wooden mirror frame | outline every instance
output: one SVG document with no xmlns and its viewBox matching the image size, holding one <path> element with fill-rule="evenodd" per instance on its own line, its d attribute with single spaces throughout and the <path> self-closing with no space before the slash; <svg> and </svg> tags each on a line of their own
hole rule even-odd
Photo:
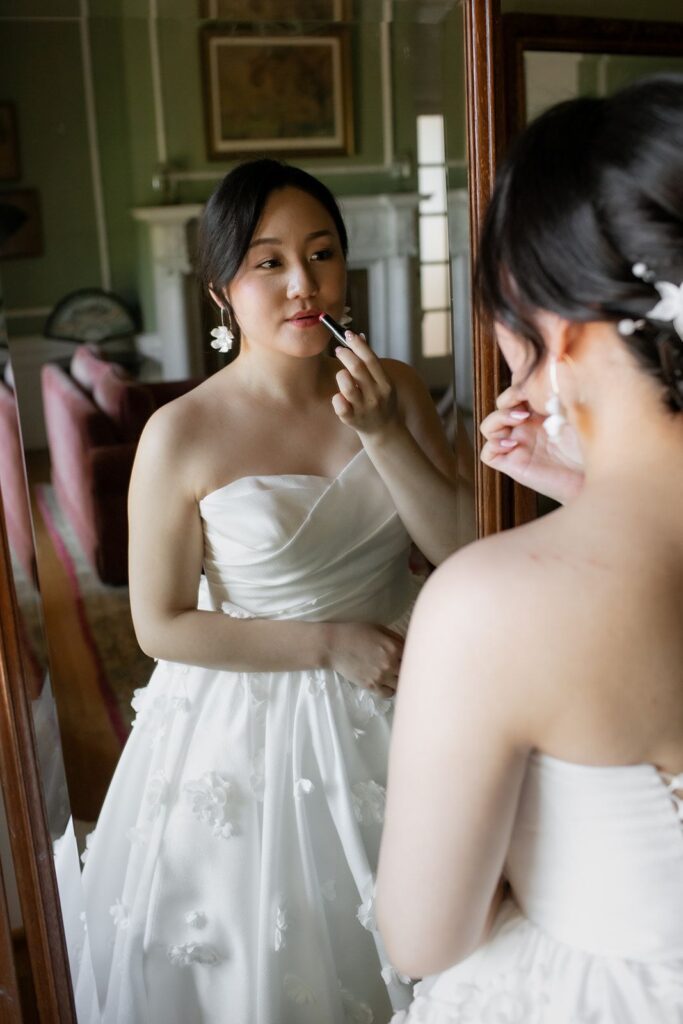
<svg viewBox="0 0 683 1024">
<path fill-rule="evenodd" d="M 4 509 L 0 501 L 0 774 L 31 973 L 41 1024 L 77 1024 L 52 849 L 38 767 L 35 738 L 20 644 L 19 616 L 5 526 Z M 463 0 L 465 37 L 466 93 L 472 267 L 476 258 L 478 234 L 491 191 L 502 136 L 495 124 L 499 118 L 498 81 L 500 34 L 500 0 Z M 502 368 L 489 323 L 473 305 L 474 416 L 476 424 L 492 409 L 502 384 Z M 484 536 L 510 524 L 515 492 L 509 482 L 477 461 L 475 491 L 478 534 Z M 7 998 L 0 997 L 0 1019 L 10 1024 L 22 1021 L 4 889 L 0 873 L 0 987 L 5 986 Z"/>
</svg>

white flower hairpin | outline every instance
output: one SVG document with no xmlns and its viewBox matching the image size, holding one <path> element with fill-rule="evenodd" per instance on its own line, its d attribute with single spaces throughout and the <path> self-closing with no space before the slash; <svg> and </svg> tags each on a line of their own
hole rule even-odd
<svg viewBox="0 0 683 1024">
<path fill-rule="evenodd" d="M 655 276 L 643 261 L 634 263 L 631 269 L 634 276 L 652 284 L 660 296 L 660 301 L 640 319 L 636 320 L 627 318 L 620 321 L 617 326 L 619 333 L 625 336 L 631 335 L 637 330 L 643 327 L 648 319 L 665 323 L 670 322 L 680 339 L 683 340 L 683 282 L 678 285 L 671 282 L 653 280 Z"/>
</svg>

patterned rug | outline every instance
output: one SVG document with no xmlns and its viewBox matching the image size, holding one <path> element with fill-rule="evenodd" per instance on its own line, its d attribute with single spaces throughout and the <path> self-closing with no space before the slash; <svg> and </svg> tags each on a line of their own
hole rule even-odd
<svg viewBox="0 0 683 1024">
<path fill-rule="evenodd" d="M 127 587 L 103 584 L 82 551 L 76 534 L 60 509 L 52 485 L 42 484 L 36 488 L 39 507 L 56 552 L 69 580 L 84 638 L 96 662 L 100 691 L 114 730 L 122 745 L 128 735 L 134 713 L 130 705 L 134 690 L 147 683 L 155 663 L 141 651 L 137 643 L 131 617 Z"/>
</svg>

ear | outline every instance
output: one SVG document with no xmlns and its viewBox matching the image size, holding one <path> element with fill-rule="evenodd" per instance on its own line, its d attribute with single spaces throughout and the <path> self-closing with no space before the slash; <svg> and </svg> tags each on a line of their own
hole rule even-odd
<svg viewBox="0 0 683 1024">
<path fill-rule="evenodd" d="M 209 285 L 208 290 L 211 297 L 213 301 L 219 309 L 225 307 L 227 301 L 227 296 L 222 295 L 214 290 L 213 286 Z"/>
<path fill-rule="evenodd" d="M 568 320 L 555 313 L 548 311 L 542 311 L 538 317 L 538 325 L 544 339 L 548 353 L 559 362 L 566 356 L 571 355 L 579 339 L 583 325 Z"/>
</svg>

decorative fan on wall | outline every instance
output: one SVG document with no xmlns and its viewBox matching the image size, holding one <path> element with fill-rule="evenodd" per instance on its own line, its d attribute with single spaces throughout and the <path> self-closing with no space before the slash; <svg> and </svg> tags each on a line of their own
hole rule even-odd
<svg viewBox="0 0 683 1024">
<path fill-rule="evenodd" d="M 46 337 L 78 343 L 90 344 L 100 346 L 104 342 L 116 339 L 132 339 L 136 331 L 136 325 L 130 312 L 122 300 L 116 295 L 97 288 L 89 288 L 72 292 L 59 301 L 48 317 L 44 330 Z"/>
</svg>

